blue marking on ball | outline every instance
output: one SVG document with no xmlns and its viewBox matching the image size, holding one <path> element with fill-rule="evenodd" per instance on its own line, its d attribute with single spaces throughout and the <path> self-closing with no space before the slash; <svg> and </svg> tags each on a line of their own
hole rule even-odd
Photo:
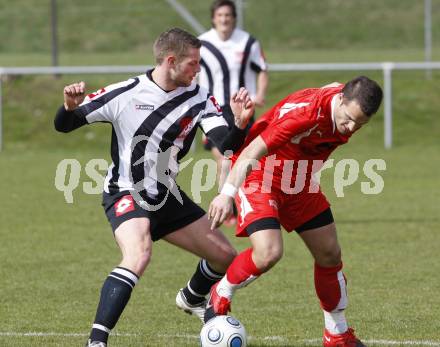
<svg viewBox="0 0 440 347">
<path fill-rule="evenodd" d="M 231 340 L 230 346 L 233 347 L 242 347 L 243 343 L 241 338 L 237 336 L 235 337 Z"/>
</svg>

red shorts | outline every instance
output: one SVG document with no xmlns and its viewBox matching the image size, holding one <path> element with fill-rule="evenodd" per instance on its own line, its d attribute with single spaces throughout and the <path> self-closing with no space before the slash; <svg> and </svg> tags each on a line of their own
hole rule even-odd
<svg viewBox="0 0 440 347">
<path fill-rule="evenodd" d="M 236 236 L 241 237 L 247 237 L 246 227 L 256 221 L 266 218 L 276 218 L 285 229 L 290 232 L 318 215 L 330 207 L 329 203 L 324 195 L 320 190 L 316 193 L 303 192 L 296 194 L 287 194 L 279 190 L 272 189 L 270 193 L 264 193 L 259 189 L 255 192 L 249 193 L 244 189 L 240 188 L 235 200 L 238 211 L 238 218 L 236 230 Z"/>
</svg>

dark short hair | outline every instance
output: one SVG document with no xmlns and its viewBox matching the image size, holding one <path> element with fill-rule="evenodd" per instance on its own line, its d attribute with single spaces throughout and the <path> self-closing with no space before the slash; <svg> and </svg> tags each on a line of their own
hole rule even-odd
<svg viewBox="0 0 440 347">
<path fill-rule="evenodd" d="M 172 28 L 162 33 L 161 33 L 154 43 L 153 48 L 155 58 L 157 64 L 161 64 L 167 54 L 174 53 L 178 59 L 185 57 L 188 47 L 197 48 L 201 48 L 201 43 L 199 39 L 185 30 L 178 28 Z"/>
<path fill-rule="evenodd" d="M 236 18 L 237 16 L 235 3 L 233 1 L 229 0 L 215 0 L 212 4 L 210 10 L 211 8 L 211 19 L 213 18 L 217 9 L 224 6 L 227 6 L 231 8 L 233 17 Z"/>
<path fill-rule="evenodd" d="M 362 111 L 365 115 L 369 117 L 377 112 L 377 111 L 380 106 L 383 97 L 383 93 L 381 88 L 378 83 L 372 80 L 365 76 L 359 76 L 346 83 L 342 90 L 343 96 L 344 101 L 349 102 L 354 100 L 359 104 Z"/>
</svg>

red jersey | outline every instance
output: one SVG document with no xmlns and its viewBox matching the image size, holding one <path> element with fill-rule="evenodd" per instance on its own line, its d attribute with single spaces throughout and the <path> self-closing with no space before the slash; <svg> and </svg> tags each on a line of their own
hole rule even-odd
<svg viewBox="0 0 440 347">
<path fill-rule="evenodd" d="M 291 186 L 302 175 L 304 182 L 304 188 L 309 187 L 311 174 L 319 170 L 330 155 L 338 146 L 346 143 L 352 134 L 344 135 L 339 133 L 332 115 L 332 99 L 341 92 L 343 85 L 335 87 L 313 88 L 298 91 L 288 96 L 263 115 L 252 127 L 247 137 L 243 148 L 260 135 L 268 149 L 268 154 L 260 160 L 260 168 L 252 171 L 246 182 L 256 179 L 260 181 L 265 173 L 271 175 L 269 171 L 273 170 L 271 186 L 281 188 L 282 179 Z M 300 168 L 297 179 L 298 164 Z M 234 158 L 238 158 L 238 152 Z M 270 183 L 264 180 L 264 184 Z"/>
</svg>

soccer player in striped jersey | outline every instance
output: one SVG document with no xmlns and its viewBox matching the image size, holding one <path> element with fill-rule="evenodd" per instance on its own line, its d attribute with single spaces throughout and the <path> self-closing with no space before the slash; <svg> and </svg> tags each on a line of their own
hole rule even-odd
<svg viewBox="0 0 440 347">
<path fill-rule="evenodd" d="M 360 76 L 343 85 L 335 83 L 321 88 L 309 88 L 293 93 L 282 100 L 258 120 L 252 127 L 241 152 L 233 157 L 234 165 L 219 195 L 211 203 L 208 214 L 212 221 L 212 227 L 217 227 L 232 210 L 232 201 L 235 196 L 239 212 L 236 235 L 249 237 L 252 246 L 238 255 L 229 267 L 224 278 L 212 287 L 207 312 L 207 319 L 214 314 L 226 314 L 229 310 L 234 292 L 250 283 L 269 270 L 281 259 L 283 251 L 281 225 L 289 232 L 296 230 L 315 259 L 314 269 L 315 289 L 324 313 L 325 327 L 323 338 L 323 347 L 365 347 L 347 324 L 344 311 L 347 306 L 346 279 L 342 269 L 341 251 L 331 210 L 330 205 L 313 176 L 337 147 L 346 143 L 355 132 L 368 123 L 372 115 L 377 112 L 382 100 L 382 90 L 377 83 L 364 76 Z"/>
<path fill-rule="evenodd" d="M 222 108 L 228 107 L 230 95 L 238 91 L 240 87 L 245 87 L 248 91 L 256 106 L 260 107 L 264 106 L 268 82 L 267 65 L 259 42 L 248 33 L 236 27 L 236 8 L 234 2 L 229 0 L 215 0 L 211 6 L 211 14 L 212 28 L 198 37 L 202 41 L 201 56 L 201 71 L 199 75 L 199 84 L 208 89 L 215 96 Z M 207 137 L 204 141 L 204 148 L 211 151 L 220 168 L 223 157 L 221 152 L 211 140 Z M 232 117 L 225 117 L 230 125 L 234 121 Z M 233 224 L 233 218 L 229 220 L 229 224 Z"/>
<path fill-rule="evenodd" d="M 211 6 L 211 14 L 212 28 L 198 37 L 202 41 L 201 56 L 201 71 L 199 77 L 200 85 L 206 87 L 216 98 L 222 106 L 229 103 L 230 95 L 239 90 L 240 87 L 245 87 L 257 106 L 264 106 L 268 82 L 267 65 L 259 41 L 248 33 L 236 27 L 236 8 L 234 2 L 229 0 L 215 0 Z"/>
<path fill-rule="evenodd" d="M 87 95 L 84 81 L 64 87 L 64 105 L 58 110 L 55 120 L 56 131 L 69 132 L 89 123 L 100 122 L 110 123 L 112 127 L 111 155 L 113 162 L 108 170 L 104 185 L 103 205 L 122 255 L 122 261 L 111 272 L 103 284 L 99 303 L 87 346 L 105 347 L 109 336 L 129 300 L 132 290 L 145 270 L 150 260 L 153 241 L 163 239 L 201 258 L 194 274 L 185 288 L 180 290 L 175 301 L 178 307 L 203 319 L 206 302 L 205 297 L 213 284 L 220 279 L 236 254 L 234 249 L 223 234 L 218 230 L 211 231 L 205 211 L 193 202 L 175 183 L 179 160 L 188 152 L 198 127 L 215 143 L 222 152 L 227 150 L 236 151 L 244 143 L 245 129 L 255 107 L 247 91 L 243 88 L 231 96 L 230 104 L 234 124 L 229 127 L 216 100 L 206 89 L 202 88 L 193 81 L 200 68 L 200 40 L 177 27 L 160 34 L 154 45 L 154 53 L 157 64 L 155 68 L 139 76 L 106 87 Z"/>
</svg>

